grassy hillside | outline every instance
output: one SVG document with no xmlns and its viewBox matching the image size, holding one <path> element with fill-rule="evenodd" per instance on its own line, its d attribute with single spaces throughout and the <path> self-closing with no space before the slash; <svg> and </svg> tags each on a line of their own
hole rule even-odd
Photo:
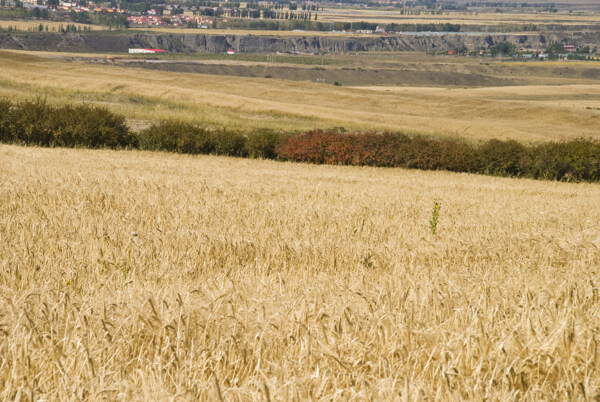
<svg viewBox="0 0 600 402">
<path fill-rule="evenodd" d="M 1 145 L 0 152 L 0 399 L 67 399 L 71 398 L 148 399 L 364 399 L 371 395 L 381 399 L 433 398 L 448 399 L 561 399 L 587 397 L 600 393 L 598 352 L 600 233 L 598 229 L 600 188 L 596 185 L 540 182 L 432 172 L 306 165 L 212 157 L 194 157 L 157 153 L 25 148 Z M 441 204 L 435 236 L 430 228 L 435 201 Z"/>
<path fill-rule="evenodd" d="M 85 60 L 64 58 L 59 54 L 38 54 L 4 51 L 0 60 L 0 96 L 16 100 L 43 96 L 53 103 L 91 102 L 104 105 L 135 120 L 150 121 L 175 117 L 198 123 L 239 129 L 266 128 L 289 131 L 336 127 L 351 129 L 401 130 L 465 137 L 471 139 L 511 138 L 523 141 L 576 138 L 581 136 L 599 138 L 598 123 L 600 119 L 600 86 L 595 76 L 595 63 L 567 63 L 575 78 L 571 78 L 568 70 L 563 74 L 552 74 L 552 62 L 539 70 L 529 84 L 509 87 L 467 88 L 448 87 L 444 88 L 414 86 L 336 87 L 332 85 L 276 79 L 223 76 L 157 71 L 123 67 L 109 64 L 92 64 Z M 444 63 L 434 58 L 422 68 L 411 58 L 412 68 L 434 76 L 442 68 L 474 75 L 476 66 L 452 58 Z M 518 77 L 531 75 L 527 64 L 513 70 Z M 507 72 L 499 64 L 488 73 L 500 76 Z M 375 69 L 380 60 L 373 60 L 369 68 Z M 322 68 L 347 68 L 342 65 Z M 566 68 L 554 63 L 554 69 Z M 266 76 L 269 67 L 264 63 Z"/>
</svg>

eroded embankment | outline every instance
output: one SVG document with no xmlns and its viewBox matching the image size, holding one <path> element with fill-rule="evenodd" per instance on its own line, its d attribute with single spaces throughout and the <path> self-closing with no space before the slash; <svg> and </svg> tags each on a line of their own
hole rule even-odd
<svg viewBox="0 0 600 402">
<path fill-rule="evenodd" d="M 539 34 L 516 35 L 512 34 L 470 34 L 466 33 L 430 34 L 408 34 L 366 37 L 320 36 L 287 36 L 283 37 L 271 36 L 191 34 L 135 34 L 108 32 L 95 32 L 82 34 L 34 33 L 10 33 L 0 34 L 0 48 L 7 49 L 90 52 L 127 52 L 129 48 L 142 48 L 146 47 L 166 49 L 172 52 L 224 52 L 230 49 L 246 53 L 291 52 L 324 53 L 362 51 L 443 51 L 457 48 L 470 50 L 487 49 L 500 42 L 507 41 L 524 48 L 543 49 L 548 41 L 565 40 L 581 45 L 596 41 L 590 35 L 568 38 L 560 34 L 543 35 Z"/>
</svg>

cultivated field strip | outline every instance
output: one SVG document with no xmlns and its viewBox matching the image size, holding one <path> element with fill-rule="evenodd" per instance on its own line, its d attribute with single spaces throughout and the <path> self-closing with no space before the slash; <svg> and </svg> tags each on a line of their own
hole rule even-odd
<svg viewBox="0 0 600 402">
<path fill-rule="evenodd" d="M 600 23 L 600 15 L 596 13 L 583 14 L 549 13 L 489 13 L 467 12 L 446 12 L 440 15 L 408 15 L 402 11 L 389 9 L 383 10 L 348 9 L 342 10 L 319 11 L 319 20 L 331 22 L 348 21 L 365 21 L 382 24 L 391 23 L 412 23 L 417 24 L 438 23 L 448 23 L 479 26 L 505 24 L 560 24 L 564 26 L 575 25 L 596 24 Z"/>
<path fill-rule="evenodd" d="M 600 394 L 598 343 L 600 242 L 599 186 L 495 178 L 437 172 L 307 165 L 277 162 L 128 151 L 101 151 L 27 148 L 0 145 L 0 399 L 252 400 L 443 399 L 547 399 L 592 398 Z M 431 234 L 429 224 L 435 200 L 442 204 L 436 236 Z"/>
</svg>

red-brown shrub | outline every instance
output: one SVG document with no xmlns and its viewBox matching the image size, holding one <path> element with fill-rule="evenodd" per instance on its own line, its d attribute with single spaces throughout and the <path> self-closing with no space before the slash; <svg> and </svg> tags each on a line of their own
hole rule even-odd
<svg viewBox="0 0 600 402">
<path fill-rule="evenodd" d="M 320 131 L 316 130 L 287 138 L 277 147 L 277 154 L 282 159 L 322 164 L 359 165 L 387 167 L 404 167 L 424 169 L 442 169 L 456 171 L 473 171 L 477 169 L 475 151 L 471 146 L 462 142 L 451 140 L 442 140 L 418 136 L 413 138 L 403 134 L 386 132 L 382 133 L 341 133 L 333 131 Z"/>
</svg>

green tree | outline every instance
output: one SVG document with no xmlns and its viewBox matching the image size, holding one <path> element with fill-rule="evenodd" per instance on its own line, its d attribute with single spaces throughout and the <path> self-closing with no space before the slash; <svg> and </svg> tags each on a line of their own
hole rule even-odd
<svg viewBox="0 0 600 402">
<path fill-rule="evenodd" d="M 510 42 L 504 41 L 498 43 L 491 48 L 491 52 L 493 56 L 500 55 L 505 55 L 503 56 L 511 55 L 515 53 L 515 45 L 511 44 Z"/>
<path fill-rule="evenodd" d="M 552 41 L 547 47 L 546 49 L 548 53 L 553 54 L 563 53 L 564 51 L 564 46 L 561 42 L 557 41 Z"/>
</svg>

